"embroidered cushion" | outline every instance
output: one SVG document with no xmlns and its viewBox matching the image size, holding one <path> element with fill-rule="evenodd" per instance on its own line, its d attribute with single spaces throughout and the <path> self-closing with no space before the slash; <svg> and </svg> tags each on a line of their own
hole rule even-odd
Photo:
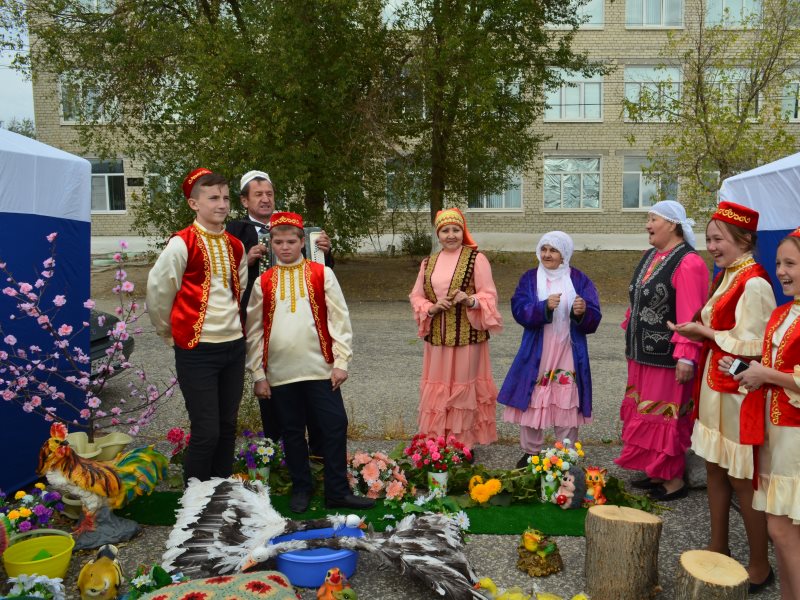
<svg viewBox="0 0 800 600">
<path fill-rule="evenodd" d="M 295 600 L 300 597 L 295 591 L 287 577 L 278 571 L 261 571 L 253 573 L 219 576 L 189 581 L 167 586 L 141 596 L 139 600 L 254 600 L 258 599 L 287 600 Z"/>
</svg>

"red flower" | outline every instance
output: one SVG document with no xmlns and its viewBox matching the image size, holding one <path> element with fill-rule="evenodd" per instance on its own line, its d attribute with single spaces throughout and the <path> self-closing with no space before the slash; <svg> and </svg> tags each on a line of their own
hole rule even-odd
<svg viewBox="0 0 800 600">
<path fill-rule="evenodd" d="M 181 596 L 180 600 L 204 600 L 208 598 L 208 594 L 204 592 L 196 591 L 192 591 L 183 596 Z"/>
<path fill-rule="evenodd" d="M 223 584 L 228 582 L 232 580 L 232 576 L 220 576 L 206 579 L 204 583 L 209 584 Z"/>
<path fill-rule="evenodd" d="M 549 381 L 547 378 L 543 377 L 540 383 L 541 385 L 541 386 L 545 387 L 548 385 Z"/>
<path fill-rule="evenodd" d="M 167 600 L 168 596 L 164 594 L 156 596 L 154 596 L 152 600 Z"/>
<path fill-rule="evenodd" d="M 271 592 L 273 588 L 268 584 L 262 581 L 255 580 L 249 582 L 244 586 L 246 590 L 254 593 L 263 594 Z"/>
<path fill-rule="evenodd" d="M 267 578 L 277 584 L 288 588 L 289 586 L 288 582 L 281 576 L 279 575 L 271 574 L 273 575 L 268 575 L 268 577 Z"/>
<path fill-rule="evenodd" d="M 558 379 L 558 383 L 562 385 L 565 385 L 570 383 L 570 378 L 565 374 L 561 374 Z"/>
</svg>

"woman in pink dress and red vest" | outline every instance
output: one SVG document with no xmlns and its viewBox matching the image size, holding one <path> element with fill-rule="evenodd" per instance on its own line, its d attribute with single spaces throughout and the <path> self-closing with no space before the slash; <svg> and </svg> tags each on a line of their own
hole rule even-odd
<svg viewBox="0 0 800 600">
<path fill-rule="evenodd" d="M 646 228 L 653 248 L 646 252 L 636 269 L 629 287 L 630 307 L 622 325 L 626 333 L 626 356 L 628 360 L 628 375 L 625 395 L 621 408 L 623 450 L 615 462 L 624 468 L 645 472 L 646 477 L 633 483 L 637 486 L 650 488 L 650 496 L 657 500 L 668 501 L 686 497 L 687 490 L 683 481 L 686 451 L 689 446 L 692 426 L 691 411 L 692 381 L 702 345 L 669 330 L 667 322 L 689 322 L 707 300 L 709 277 L 705 262 L 694 250 L 693 220 L 687 219 L 684 207 L 675 201 L 661 201 L 650 207 Z"/>
<path fill-rule="evenodd" d="M 749 544 L 749 572 L 752 591 L 757 591 L 770 577 L 767 529 L 764 513 L 752 509 L 753 485 L 753 448 L 740 440 L 740 408 L 744 399 L 739 384 L 729 373 L 719 370 L 719 361 L 725 356 L 739 357 L 748 361 L 760 355 L 763 337 L 769 315 L 775 309 L 775 300 L 768 273 L 754 260 L 752 252 L 757 240 L 758 211 L 730 202 L 721 202 L 706 228 L 707 249 L 720 271 L 713 284 L 710 298 L 702 310 L 697 321 L 675 325 L 670 328 L 686 337 L 703 343 L 701 358 L 702 376 L 696 379 L 694 395 L 694 414 L 696 418 L 692 436 L 692 450 L 706 461 L 711 532 L 709 550 L 729 555 L 728 541 L 731 500 L 734 490 L 741 504 L 741 512 Z"/>
<path fill-rule="evenodd" d="M 756 465 L 753 507 L 766 513 L 768 531 L 777 555 L 782 600 L 800 598 L 800 297 L 800 228 L 782 241 L 777 250 L 776 274 L 785 295 L 793 297 L 793 301 L 778 307 L 769 319 L 763 341 L 761 361 L 751 361 L 748 369 L 736 377 L 740 385 L 751 391 L 745 398 L 741 413 L 741 440 L 756 446 Z M 727 357 L 720 361 L 720 369 L 728 370 L 733 358 Z"/>
<path fill-rule="evenodd" d="M 433 437 L 453 435 L 459 441 L 471 447 L 475 444 L 488 444 L 496 440 L 495 408 L 498 391 L 493 379 L 488 344 L 489 334 L 502 331 L 502 319 L 497 309 L 497 294 L 488 260 L 477 248 L 468 231 L 464 217 L 460 210 L 453 208 L 438 211 L 434 224 L 442 250 L 423 260 L 415 285 L 409 296 L 418 328 L 418 337 L 424 338 L 423 371 L 420 386 L 418 429 L 420 433 Z"/>
</svg>

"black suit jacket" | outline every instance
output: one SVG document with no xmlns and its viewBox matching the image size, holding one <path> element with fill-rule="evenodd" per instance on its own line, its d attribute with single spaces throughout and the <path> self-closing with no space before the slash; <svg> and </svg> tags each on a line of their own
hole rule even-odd
<svg viewBox="0 0 800 600">
<path fill-rule="evenodd" d="M 245 254 L 254 246 L 258 243 L 258 237 L 257 224 L 249 219 L 238 219 L 230 222 L 226 224 L 226 230 L 231 234 L 242 242 L 244 246 Z M 243 322 L 246 321 L 246 312 L 252 288 L 259 275 L 259 266 L 257 261 L 252 266 L 248 266 L 248 279 L 246 287 L 242 294 L 241 301 L 241 313 Z M 333 268 L 334 264 L 334 260 L 331 252 L 325 255 L 325 265 L 329 267 Z M 305 257 L 305 249 L 303 249 L 303 254 Z"/>
</svg>

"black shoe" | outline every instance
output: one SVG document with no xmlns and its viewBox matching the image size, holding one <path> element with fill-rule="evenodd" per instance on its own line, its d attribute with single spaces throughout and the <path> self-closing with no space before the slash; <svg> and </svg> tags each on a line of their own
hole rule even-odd
<svg viewBox="0 0 800 600">
<path fill-rule="evenodd" d="M 309 507 L 311 497 L 311 493 L 302 491 L 304 492 L 300 492 L 292 493 L 289 504 L 290 510 L 294 513 L 303 513 L 307 511 Z"/>
<path fill-rule="evenodd" d="M 526 453 L 518 460 L 516 464 L 516 468 L 519 469 L 527 467 L 529 463 L 529 459 L 532 455 Z"/>
<path fill-rule="evenodd" d="M 773 569 L 770 567 L 769 573 L 763 581 L 759 583 L 750 582 L 748 593 L 753 594 L 757 593 L 761 591 L 773 583 L 775 579 L 775 575 Z"/>
<path fill-rule="evenodd" d="M 340 498 L 326 498 L 325 503 L 326 508 L 340 508 L 363 509 L 368 509 L 374 507 L 375 503 L 375 500 L 368 498 L 349 494 Z"/>
<path fill-rule="evenodd" d="M 631 481 L 632 487 L 639 489 L 650 490 L 656 488 L 662 484 L 659 482 L 655 482 L 648 477 L 644 477 L 644 478 Z"/>
<path fill-rule="evenodd" d="M 672 492 L 667 492 L 664 486 L 660 484 L 649 491 L 649 498 L 658 502 L 667 502 L 684 498 L 688 496 L 688 487 L 685 483 L 682 487 Z"/>
</svg>

